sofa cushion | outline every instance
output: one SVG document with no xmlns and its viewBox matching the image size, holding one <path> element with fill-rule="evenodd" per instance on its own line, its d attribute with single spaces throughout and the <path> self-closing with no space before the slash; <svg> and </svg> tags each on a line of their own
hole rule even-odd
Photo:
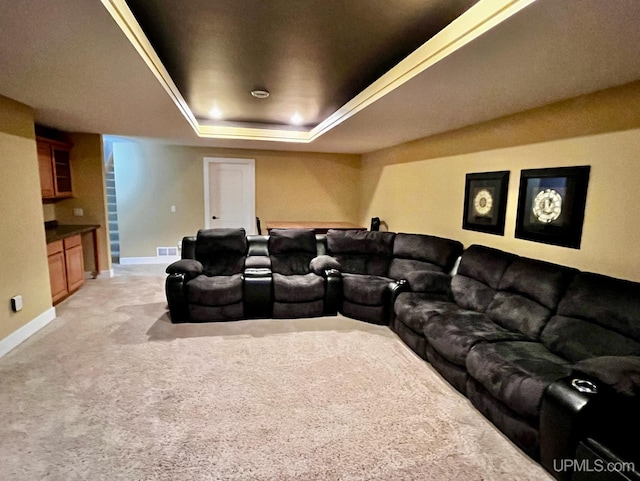
<svg viewBox="0 0 640 481">
<path fill-rule="evenodd" d="M 269 233 L 268 244 L 268 249 L 270 254 L 280 254 L 302 252 L 311 253 L 315 255 L 317 251 L 315 233 L 313 229 L 271 229 Z"/>
<path fill-rule="evenodd" d="M 485 312 L 495 295 L 504 272 L 516 256 L 499 250 L 477 245 L 472 245 L 463 253 L 459 268 L 451 283 L 453 297 L 456 303 L 462 308 L 480 312 Z"/>
<path fill-rule="evenodd" d="M 575 274 L 575 269 L 526 258 L 517 258 L 507 268 L 499 283 L 499 291 L 487 309 L 487 313 L 495 322 L 508 329 L 525 334 L 532 340 L 538 340 L 541 332 L 555 310 L 570 281 Z"/>
<path fill-rule="evenodd" d="M 342 273 L 342 277 L 343 295 L 345 299 L 359 304 L 372 306 L 375 305 L 382 305 L 388 301 L 389 292 L 389 285 L 394 280 L 389 278 L 377 276 Z"/>
<path fill-rule="evenodd" d="M 395 233 L 375 231 L 355 231 L 329 230 L 326 236 L 328 252 L 337 259 L 343 272 L 379 276 L 387 276 L 391 258 Z"/>
<path fill-rule="evenodd" d="M 462 244 L 458 241 L 427 235 L 398 233 L 395 237 L 392 253 L 393 257 L 389 270 L 389 277 L 396 279 L 404 278 L 408 272 L 417 270 L 450 271 L 455 261 L 462 252 Z"/>
<path fill-rule="evenodd" d="M 313 301 L 323 299 L 325 291 L 324 279 L 321 276 L 311 273 L 304 275 L 284 275 L 273 272 L 273 289 L 274 301 L 279 302 L 288 302 L 292 303 Z"/>
<path fill-rule="evenodd" d="M 271 262 L 271 267 L 273 272 L 285 275 L 300 275 L 310 273 L 310 261 L 316 257 L 317 253 L 315 233 L 312 229 L 274 229 L 269 232 L 268 246 Z"/>
<path fill-rule="evenodd" d="M 455 312 L 461 309 L 456 304 L 448 300 L 447 297 L 440 294 L 419 293 L 411 292 L 402 292 L 398 296 L 394 305 L 394 310 L 396 315 L 396 319 L 410 328 L 415 332 L 423 336 L 423 331 L 425 326 L 432 318 L 444 313 Z"/>
<path fill-rule="evenodd" d="M 443 358 L 454 364 L 464 367 L 466 358 L 471 348 L 476 344 L 483 341 L 493 341 L 522 340 L 526 339 L 524 335 L 506 329 L 493 322 L 486 314 L 463 310 L 457 311 L 439 315 L 431 318 L 429 322 L 425 323 L 423 332 L 427 340 Z"/>
<path fill-rule="evenodd" d="M 547 350 L 541 343 L 526 341 L 509 341 L 491 343 L 485 342 L 477 344 L 470 350 L 466 360 L 466 365 L 469 375 L 484 387 L 492 396 L 517 413 L 526 418 L 538 418 L 541 400 L 545 389 L 553 382 L 571 374 L 571 363 Z"/>
<path fill-rule="evenodd" d="M 551 351 L 574 362 L 593 357 L 640 355 L 640 283 L 617 279 L 597 274 L 581 272 L 577 274 L 569 286 L 558 307 L 557 314 L 547 324 L 542 333 L 541 340 Z"/>
<path fill-rule="evenodd" d="M 231 304 L 241 302 L 243 298 L 243 282 L 241 273 L 230 276 L 213 276 L 201 275 L 186 283 L 187 299 L 189 303 L 197 304 L 207 306 L 222 306 Z"/>
<path fill-rule="evenodd" d="M 195 258 L 202 263 L 204 273 L 209 276 L 217 276 L 232 275 L 241 272 L 244 266 L 244 262 L 248 247 L 245 230 L 242 227 L 237 229 L 207 229 L 199 230 L 197 234 L 195 246 Z"/>
</svg>

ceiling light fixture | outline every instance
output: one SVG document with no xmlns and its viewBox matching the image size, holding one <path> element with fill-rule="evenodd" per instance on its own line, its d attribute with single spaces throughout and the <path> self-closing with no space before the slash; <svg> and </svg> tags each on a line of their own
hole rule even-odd
<svg viewBox="0 0 640 481">
<path fill-rule="evenodd" d="M 293 114 L 290 120 L 291 123 L 295 125 L 301 125 L 303 121 L 303 119 L 301 115 L 297 112 Z"/>
<path fill-rule="evenodd" d="M 217 119 L 222 119 L 223 115 L 221 110 L 216 106 L 214 106 L 209 112 L 209 114 L 212 118 Z"/>
<path fill-rule="evenodd" d="M 260 99 L 265 99 L 269 97 L 270 95 L 270 93 L 266 90 L 254 90 L 250 92 L 253 97 Z"/>
</svg>

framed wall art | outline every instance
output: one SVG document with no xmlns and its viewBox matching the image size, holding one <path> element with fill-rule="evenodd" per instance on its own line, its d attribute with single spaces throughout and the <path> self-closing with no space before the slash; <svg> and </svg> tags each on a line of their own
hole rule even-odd
<svg viewBox="0 0 640 481">
<path fill-rule="evenodd" d="M 578 249 L 580 249 L 589 176 L 590 172 L 590 166 L 521 170 L 515 237 L 517 238 Z"/>
<path fill-rule="evenodd" d="M 504 235 L 504 228 L 509 175 L 509 171 L 501 171 L 499 172 L 471 173 L 466 176 L 463 222 L 463 229 L 477 231 L 499 235 Z"/>
</svg>

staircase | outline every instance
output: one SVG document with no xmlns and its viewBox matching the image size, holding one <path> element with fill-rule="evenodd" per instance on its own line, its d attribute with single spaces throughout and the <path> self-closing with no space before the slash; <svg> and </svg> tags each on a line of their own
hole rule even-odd
<svg viewBox="0 0 640 481">
<path fill-rule="evenodd" d="M 116 195 L 115 178 L 113 156 L 111 153 L 106 164 L 106 174 L 105 178 L 107 198 L 107 207 L 109 227 L 109 232 L 111 252 L 112 264 L 118 264 L 120 259 L 120 250 L 118 224 Z"/>
</svg>

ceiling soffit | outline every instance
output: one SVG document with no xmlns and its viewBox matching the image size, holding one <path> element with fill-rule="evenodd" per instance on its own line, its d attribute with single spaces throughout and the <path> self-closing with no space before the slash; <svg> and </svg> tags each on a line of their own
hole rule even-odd
<svg viewBox="0 0 640 481">
<path fill-rule="evenodd" d="M 449 21 L 449 25 L 429 25 L 429 36 L 437 27 L 442 29 L 375 80 L 369 81 L 397 60 L 392 54 L 379 63 L 377 69 L 372 68 L 358 81 L 347 81 L 333 98 L 333 93 L 325 91 L 318 93 L 321 97 L 332 99 L 322 106 L 314 105 L 315 111 L 313 125 L 298 128 L 285 124 L 286 119 L 280 115 L 291 115 L 282 104 L 276 110 L 265 109 L 255 118 L 245 118 L 239 113 L 234 122 L 214 122 L 205 118 L 207 109 L 211 109 L 206 100 L 191 96 L 196 99 L 190 103 L 186 100 L 191 91 L 185 73 L 174 80 L 125 0 L 100 0 L 171 98 L 198 136 L 207 138 L 249 140 L 261 140 L 306 143 L 311 142 L 461 48 L 532 3 L 535 0 L 480 0 L 452 21 L 447 15 L 439 14 L 440 22 Z M 207 71 L 206 64 L 213 60 L 204 53 L 189 61 L 201 74 L 198 81 L 205 82 L 219 73 Z M 272 88 L 249 79 L 244 85 L 234 86 L 229 84 L 220 88 L 220 92 L 230 89 Z M 270 74 L 272 78 L 283 80 L 299 78 L 295 72 L 278 71 L 277 67 Z M 353 78 L 370 59 L 366 55 L 358 62 L 353 63 L 359 67 L 344 78 Z M 268 55 L 265 67 L 271 63 L 288 65 L 288 58 L 283 63 Z M 471 2 L 457 2 L 457 14 Z M 309 67 L 308 72 L 321 79 L 322 72 Z M 301 89 L 292 97 L 309 98 Z M 306 55 L 313 55 L 314 49 L 308 44 L 305 51 Z M 166 57 L 170 59 L 179 53 L 178 49 Z M 243 100 L 238 102 L 246 111 L 247 107 Z M 194 5 L 209 4 L 213 2 L 194 2 Z M 249 58 L 259 53 L 253 51 L 248 53 Z M 354 89 L 355 95 L 349 99 L 352 94 L 348 87 Z M 234 52 L 233 46 L 223 46 Z M 252 101 L 247 92 L 241 91 Z M 151 0 L 161 4 L 163 0 Z M 176 63 L 175 58 L 167 63 Z M 341 105 L 342 97 L 347 100 Z M 328 42 L 323 48 L 330 48 Z M 230 82 L 230 76 L 223 81 Z M 316 96 L 312 90 L 310 97 Z M 244 2 L 231 1 L 235 4 Z"/>
</svg>

